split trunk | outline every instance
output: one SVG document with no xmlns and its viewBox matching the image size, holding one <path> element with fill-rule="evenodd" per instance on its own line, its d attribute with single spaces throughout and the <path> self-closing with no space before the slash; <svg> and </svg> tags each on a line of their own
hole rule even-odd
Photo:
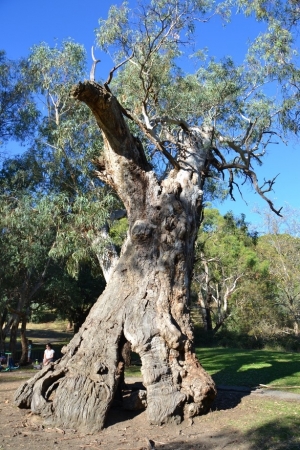
<svg viewBox="0 0 300 450">
<path fill-rule="evenodd" d="M 90 107 L 104 136 L 104 154 L 99 164 L 99 176 L 116 191 L 126 207 L 129 224 L 129 232 L 119 260 L 104 291 L 77 334 L 63 351 L 64 355 L 60 360 L 47 366 L 19 388 L 15 397 L 16 405 L 30 409 L 57 426 L 72 428 L 88 432 L 100 430 L 103 426 L 123 372 L 122 349 L 127 340 L 141 359 L 143 382 L 147 391 L 147 414 L 151 423 L 160 424 L 172 421 L 179 422 L 183 419 L 206 412 L 216 394 L 214 383 L 197 360 L 192 346 L 193 338 L 189 313 L 189 292 L 194 256 L 194 243 L 198 230 L 202 205 L 201 172 L 206 162 L 207 151 L 197 128 L 189 130 L 183 138 L 182 152 L 178 160 L 180 168 L 172 170 L 164 181 L 159 181 L 147 161 L 141 144 L 130 132 L 123 115 L 123 111 L 116 98 L 103 87 L 93 82 L 81 83 L 73 89 L 72 95 Z"/>
</svg>

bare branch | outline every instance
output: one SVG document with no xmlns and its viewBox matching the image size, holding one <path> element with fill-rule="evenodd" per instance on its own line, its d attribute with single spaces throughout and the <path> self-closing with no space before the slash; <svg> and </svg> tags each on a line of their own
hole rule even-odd
<svg viewBox="0 0 300 450">
<path fill-rule="evenodd" d="M 271 180 L 265 182 L 263 186 L 268 184 L 268 189 L 266 189 L 262 190 L 258 185 L 258 181 L 255 172 L 249 170 L 249 175 L 257 192 L 269 205 L 271 210 L 279 216 L 282 217 L 280 213 L 282 209 L 282 206 L 281 208 L 277 210 L 275 209 L 272 201 L 267 197 L 264 194 L 271 191 L 274 183 L 277 176 Z"/>
<path fill-rule="evenodd" d="M 248 168 L 248 164 L 246 165 L 239 163 L 235 161 L 231 162 L 227 162 L 221 153 L 217 149 L 213 148 L 213 150 L 222 161 L 219 161 L 212 155 L 210 159 L 211 164 L 219 171 L 228 170 L 229 174 L 229 193 L 232 199 L 235 200 L 233 194 L 233 184 L 237 187 L 242 197 L 240 189 L 237 183 L 234 182 L 234 175 L 231 169 L 237 169 L 241 171 L 245 176 L 251 180 L 256 191 L 269 205 L 270 209 L 274 212 L 279 216 L 281 216 L 280 211 L 281 213 L 282 207 L 276 211 L 272 201 L 264 194 L 271 191 L 278 175 L 271 180 L 264 181 L 264 184 L 261 186 L 258 185 L 257 177 L 254 171 Z"/>
<path fill-rule="evenodd" d="M 91 54 L 93 62 L 92 67 L 90 73 L 90 81 L 95 81 L 95 71 L 97 63 L 101 61 L 100 60 L 96 60 L 95 56 L 94 55 L 94 48 L 92 45 L 91 50 Z"/>
<path fill-rule="evenodd" d="M 264 182 L 260 189 L 262 193 L 270 192 L 272 189 L 276 179 L 277 178 L 279 174 L 278 174 L 271 180 L 264 180 Z M 268 188 L 263 189 L 265 185 Z"/>
<path fill-rule="evenodd" d="M 177 125 L 181 127 L 184 131 L 189 131 L 190 129 L 190 128 L 187 122 L 182 119 L 177 119 L 169 118 L 168 116 L 164 116 L 160 118 L 156 118 L 150 121 L 152 126 L 160 123 L 164 124 L 164 123 Z"/>
<path fill-rule="evenodd" d="M 112 80 L 114 72 L 120 68 L 123 65 L 133 58 L 134 54 L 134 50 L 131 55 L 126 59 L 113 68 L 110 72 L 107 80 L 104 84 L 104 87 L 108 90 L 109 90 L 108 86 Z"/>
<path fill-rule="evenodd" d="M 120 105 L 125 115 L 132 120 L 137 124 L 144 134 L 155 146 L 168 160 L 173 167 L 178 170 L 180 169 L 180 165 L 166 149 L 162 142 L 158 141 L 155 136 L 151 129 L 150 131 L 138 118 L 131 114 L 127 111 Z"/>
<path fill-rule="evenodd" d="M 220 143 L 221 142 L 226 144 L 237 153 L 239 154 L 241 159 L 244 163 L 247 168 L 249 167 L 250 161 L 249 157 L 248 156 L 244 150 L 242 150 L 242 148 L 234 142 L 222 136 L 219 136 Z"/>
<path fill-rule="evenodd" d="M 251 136 L 257 121 L 257 119 L 253 122 L 250 121 L 246 131 L 245 135 L 242 140 L 241 143 L 241 145 L 247 145 L 248 141 Z"/>
</svg>

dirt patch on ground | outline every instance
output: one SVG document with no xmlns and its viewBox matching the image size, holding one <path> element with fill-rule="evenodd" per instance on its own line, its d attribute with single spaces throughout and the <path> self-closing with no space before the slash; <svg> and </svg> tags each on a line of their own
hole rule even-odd
<svg viewBox="0 0 300 450">
<path fill-rule="evenodd" d="M 155 449 L 160 450 L 213 450 L 230 449 L 239 450 L 300 448 L 291 446 L 282 446 L 280 440 L 276 443 L 266 443 L 264 433 L 260 434 L 259 430 L 249 429 L 249 421 L 254 420 L 260 404 L 266 400 L 257 395 L 253 395 L 243 392 L 220 391 L 211 410 L 207 415 L 195 418 L 194 421 L 184 422 L 180 425 L 153 426 L 148 423 L 145 411 L 136 413 L 124 410 L 120 405 L 116 405 L 111 409 L 107 422 L 107 426 L 102 432 L 91 435 L 81 435 L 75 430 L 65 430 L 44 426 L 39 418 L 26 410 L 20 410 L 13 403 L 13 395 L 18 386 L 32 375 L 32 371 L 0 372 L 0 450 L 7 450 L 13 448 L 22 448 L 34 450 L 42 449 L 54 449 L 65 450 L 70 449 L 129 450 Z M 139 379 L 129 378 L 127 382 L 128 387 L 132 383 L 140 383 Z"/>
</svg>

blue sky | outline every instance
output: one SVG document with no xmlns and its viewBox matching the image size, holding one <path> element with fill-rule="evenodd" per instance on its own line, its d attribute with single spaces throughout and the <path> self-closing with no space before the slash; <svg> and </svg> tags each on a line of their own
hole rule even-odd
<svg viewBox="0 0 300 450">
<path fill-rule="evenodd" d="M 111 4 L 122 4 L 119 0 L 112 1 L 106 0 L 41 0 L 0 0 L 0 48 L 6 51 L 8 57 L 14 59 L 27 55 L 33 45 L 43 42 L 53 45 L 66 38 L 71 38 L 75 41 L 84 45 L 91 63 L 90 51 L 95 39 L 94 30 L 98 25 L 99 16 L 105 18 Z M 269 179 L 279 174 L 273 192 L 270 197 L 278 208 L 287 204 L 295 208 L 300 208 L 299 182 L 300 155 L 299 145 L 296 141 L 286 146 L 282 144 L 270 146 L 262 167 L 258 168 L 259 179 Z M 201 26 L 198 38 L 199 47 L 209 47 L 209 55 L 226 56 L 232 55 L 235 60 L 241 61 L 246 50 L 248 41 L 256 35 L 260 25 L 254 22 L 243 19 L 239 16 L 234 16 L 230 25 L 224 27 L 220 24 L 220 20 L 216 19 L 214 24 Z M 267 208 L 267 204 L 251 189 L 249 185 L 241 186 L 244 201 L 236 190 L 235 194 L 236 202 L 229 200 L 218 206 L 222 213 L 232 210 L 235 214 L 244 213 L 248 221 L 255 223 L 260 221 L 260 216 L 252 211 L 255 207 L 260 210 Z M 96 49 L 96 56 L 102 61 L 97 68 L 97 75 L 105 79 L 113 65 L 107 56 L 101 54 Z M 18 151 L 16 145 L 9 145 L 5 147 L 7 154 Z"/>
</svg>

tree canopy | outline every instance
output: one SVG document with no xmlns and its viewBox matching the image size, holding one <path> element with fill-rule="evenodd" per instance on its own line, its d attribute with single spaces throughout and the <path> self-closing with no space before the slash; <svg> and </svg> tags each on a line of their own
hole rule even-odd
<svg viewBox="0 0 300 450">
<path fill-rule="evenodd" d="M 111 86 L 125 110 L 126 114 L 146 145 L 148 157 L 161 176 L 168 168 L 180 165 L 179 151 L 183 133 L 191 127 L 201 127 L 203 138 L 210 148 L 210 153 L 206 179 L 214 177 L 216 172 L 228 174 L 229 193 L 233 196 L 233 188 L 237 186 L 236 180 L 242 182 L 249 181 L 260 195 L 266 199 L 272 209 L 278 212 L 266 194 L 273 189 L 275 179 L 258 182 L 254 168 L 261 164 L 268 145 L 277 139 L 281 140 L 291 132 L 297 134 L 299 130 L 298 102 L 299 98 L 299 74 L 296 51 L 297 15 L 298 9 L 293 2 L 251 2 L 245 1 L 229 2 L 189 1 L 174 1 L 143 2 L 131 10 L 125 2 L 121 8 L 112 7 L 106 20 L 99 20 L 100 27 L 96 32 L 98 45 L 103 50 L 115 55 L 115 67 L 111 72 L 105 86 L 109 85 L 115 71 L 120 67 L 118 74 Z M 195 43 L 195 32 L 205 33 L 205 26 L 218 14 L 228 21 L 236 7 L 241 15 L 254 16 L 264 24 L 264 29 L 250 45 L 243 64 L 237 65 L 232 58 L 227 56 L 220 60 L 205 56 L 205 51 L 192 50 Z M 195 73 L 186 73 L 185 68 L 187 51 L 197 60 Z"/>
<path fill-rule="evenodd" d="M 39 113 L 31 90 L 27 79 L 24 73 L 28 64 L 26 60 L 16 61 L 11 61 L 7 58 L 4 50 L 0 50 L 0 147 L 6 142 L 13 139 L 23 142 L 33 133 Z"/>
</svg>

